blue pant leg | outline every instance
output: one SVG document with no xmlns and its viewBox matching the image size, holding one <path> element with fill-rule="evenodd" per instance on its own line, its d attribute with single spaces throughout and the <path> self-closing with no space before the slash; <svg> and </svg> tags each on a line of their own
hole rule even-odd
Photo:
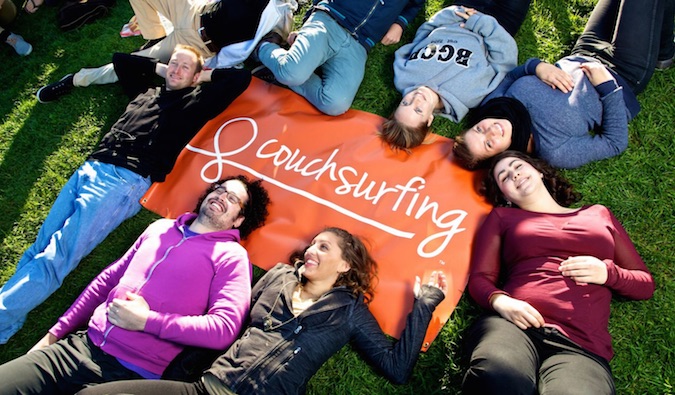
<svg viewBox="0 0 675 395">
<path fill-rule="evenodd" d="M 321 66 L 322 71 L 321 75 L 313 74 L 307 81 L 300 85 L 289 87 L 304 97 L 322 112 L 329 115 L 340 115 L 349 109 L 364 77 L 367 52 L 364 47 L 336 22 L 328 16 L 323 16 L 330 19 L 324 21 L 324 25 L 329 33 L 330 39 L 328 44 L 331 48 L 331 55 Z"/>
<path fill-rule="evenodd" d="M 324 63 L 321 76 L 313 75 L 302 85 L 291 87 L 291 89 L 303 96 L 323 113 L 334 116 L 342 114 L 349 109 L 357 93 L 364 76 L 367 53 L 364 47 L 351 37 L 345 37 L 342 46 L 334 56 Z"/>
<path fill-rule="evenodd" d="M 303 84 L 313 75 L 315 70 L 333 56 L 334 52 L 329 43 L 332 39 L 331 32 L 326 27 L 326 23 L 335 23 L 329 16 L 322 12 L 314 12 L 298 31 L 298 35 L 291 47 L 286 50 L 273 43 L 264 44 L 259 48 L 258 55 L 261 62 L 272 71 L 276 79 L 283 84 L 291 87 Z"/>
<path fill-rule="evenodd" d="M 41 251 L 37 252 L 37 247 L 29 247 L 29 259 L 23 260 L 21 266 L 0 290 L 0 344 L 4 343 L 21 328 L 28 313 L 53 293 L 61 284 L 64 278 L 77 266 L 81 259 L 94 249 L 102 240 L 124 220 L 136 214 L 141 208 L 139 201 L 150 185 L 150 181 L 131 171 L 111 165 L 89 160 L 76 171 L 61 192 L 39 232 L 35 245 L 41 247 Z"/>
</svg>

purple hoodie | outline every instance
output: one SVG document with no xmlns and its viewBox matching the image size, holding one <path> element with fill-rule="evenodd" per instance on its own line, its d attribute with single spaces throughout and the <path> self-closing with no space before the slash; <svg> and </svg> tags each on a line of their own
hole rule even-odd
<svg viewBox="0 0 675 395">
<path fill-rule="evenodd" d="M 239 243 L 239 231 L 235 229 L 185 237 L 185 229 L 197 215 L 189 212 L 175 220 L 161 219 L 150 225 L 123 257 L 109 266 L 95 278 L 49 331 L 59 339 L 88 323 L 88 335 L 94 343 L 107 353 L 155 374 L 160 374 L 186 345 L 218 349 L 226 349 L 237 337 L 250 308 L 252 270 L 246 251 Z M 127 291 L 138 293 L 148 302 L 151 311 L 144 331 L 130 331 L 115 326 L 108 321 L 107 308 L 114 298 L 125 298 Z"/>
</svg>

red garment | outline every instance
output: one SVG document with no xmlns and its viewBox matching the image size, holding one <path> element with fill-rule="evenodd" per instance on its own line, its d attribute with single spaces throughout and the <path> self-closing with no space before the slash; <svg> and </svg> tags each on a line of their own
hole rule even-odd
<svg viewBox="0 0 675 395">
<path fill-rule="evenodd" d="M 632 299 L 648 299 L 653 295 L 654 285 L 650 272 L 640 257 L 625 230 L 611 212 L 604 205 L 585 206 L 574 213 L 562 214 L 542 214 L 515 208 L 494 208 L 477 233 L 473 249 L 469 291 L 474 300 L 486 309 L 492 309 L 488 300 L 493 294 L 502 293 L 527 302 L 537 309 L 544 318 L 546 325 L 556 327 L 580 346 L 609 360 L 613 357 L 610 334 L 607 329 L 612 291 Z M 605 262 L 608 270 L 608 279 L 604 285 L 589 284 L 577 285 L 573 280 L 563 277 L 558 268 L 561 262 L 569 257 L 582 255 L 593 256 Z"/>
</svg>

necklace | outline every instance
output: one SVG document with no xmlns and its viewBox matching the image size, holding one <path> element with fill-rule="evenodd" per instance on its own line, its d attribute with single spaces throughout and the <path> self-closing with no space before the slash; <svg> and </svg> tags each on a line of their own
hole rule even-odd
<svg viewBox="0 0 675 395">
<path fill-rule="evenodd" d="M 265 332 L 269 332 L 279 328 L 285 325 L 290 322 L 296 318 L 294 315 L 287 320 L 278 324 L 274 325 L 272 318 L 272 314 L 278 302 L 279 301 L 284 290 L 289 284 L 296 283 L 295 279 L 294 281 L 290 281 L 283 284 L 272 306 L 263 319 L 263 329 Z"/>
</svg>

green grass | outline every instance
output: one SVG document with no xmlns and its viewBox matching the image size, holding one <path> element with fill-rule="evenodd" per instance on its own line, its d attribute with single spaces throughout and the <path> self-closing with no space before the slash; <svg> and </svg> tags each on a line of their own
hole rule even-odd
<svg viewBox="0 0 675 395">
<path fill-rule="evenodd" d="M 123 110 L 127 102 L 120 88 L 114 85 L 79 89 L 56 103 L 39 104 L 33 95 L 39 87 L 83 66 L 96 66 L 109 62 L 114 51 L 130 52 L 142 44 L 142 38 L 119 39 L 118 31 L 133 13 L 128 3 L 121 0 L 108 17 L 76 31 L 63 33 L 57 29 L 55 8 L 44 7 L 35 15 L 22 15 L 12 28 L 34 45 L 34 52 L 28 58 L 18 58 L 7 45 L 0 45 L 2 68 L 0 75 L 0 254 L 0 282 L 4 282 L 13 272 L 20 255 L 29 246 L 61 187 Z M 630 125 L 630 146 L 621 156 L 565 172 L 584 195 L 583 204 L 599 203 L 609 206 L 623 223 L 654 276 L 657 286 L 654 298 L 643 302 L 616 300 L 613 304 L 610 324 L 616 355 L 611 363 L 619 394 L 671 394 L 675 392 L 675 347 L 675 212 L 675 167 L 671 158 L 675 150 L 675 134 L 671 124 L 675 117 L 675 70 L 656 73 L 647 90 L 639 97 L 643 110 Z M 419 394 L 458 393 L 464 366 L 458 357 L 463 331 L 480 311 L 466 296 L 428 352 L 421 356 L 410 384 L 400 386 L 392 385 L 372 371 L 354 351 L 347 347 L 323 366 L 310 383 L 309 394 Z M 6 344 L 0 346 L 0 363 L 24 354 L 43 335 L 96 273 L 123 253 L 141 232 L 156 216 L 144 211 L 115 230 L 66 280 L 61 289 L 29 315 L 26 326 Z M 521 61 L 534 55 L 552 62 L 570 50 L 596 0 L 533 0 L 528 17 L 517 37 Z M 393 86 L 392 61 L 395 48 L 378 46 L 369 56 L 365 80 L 354 103 L 354 108 L 387 116 L 400 98 Z M 413 27 L 405 32 L 404 42 L 413 38 L 415 27 L 445 4 L 438 0 L 430 0 Z M 452 137 L 459 131 L 459 126 L 437 119 L 433 128 L 437 133 Z"/>
</svg>

